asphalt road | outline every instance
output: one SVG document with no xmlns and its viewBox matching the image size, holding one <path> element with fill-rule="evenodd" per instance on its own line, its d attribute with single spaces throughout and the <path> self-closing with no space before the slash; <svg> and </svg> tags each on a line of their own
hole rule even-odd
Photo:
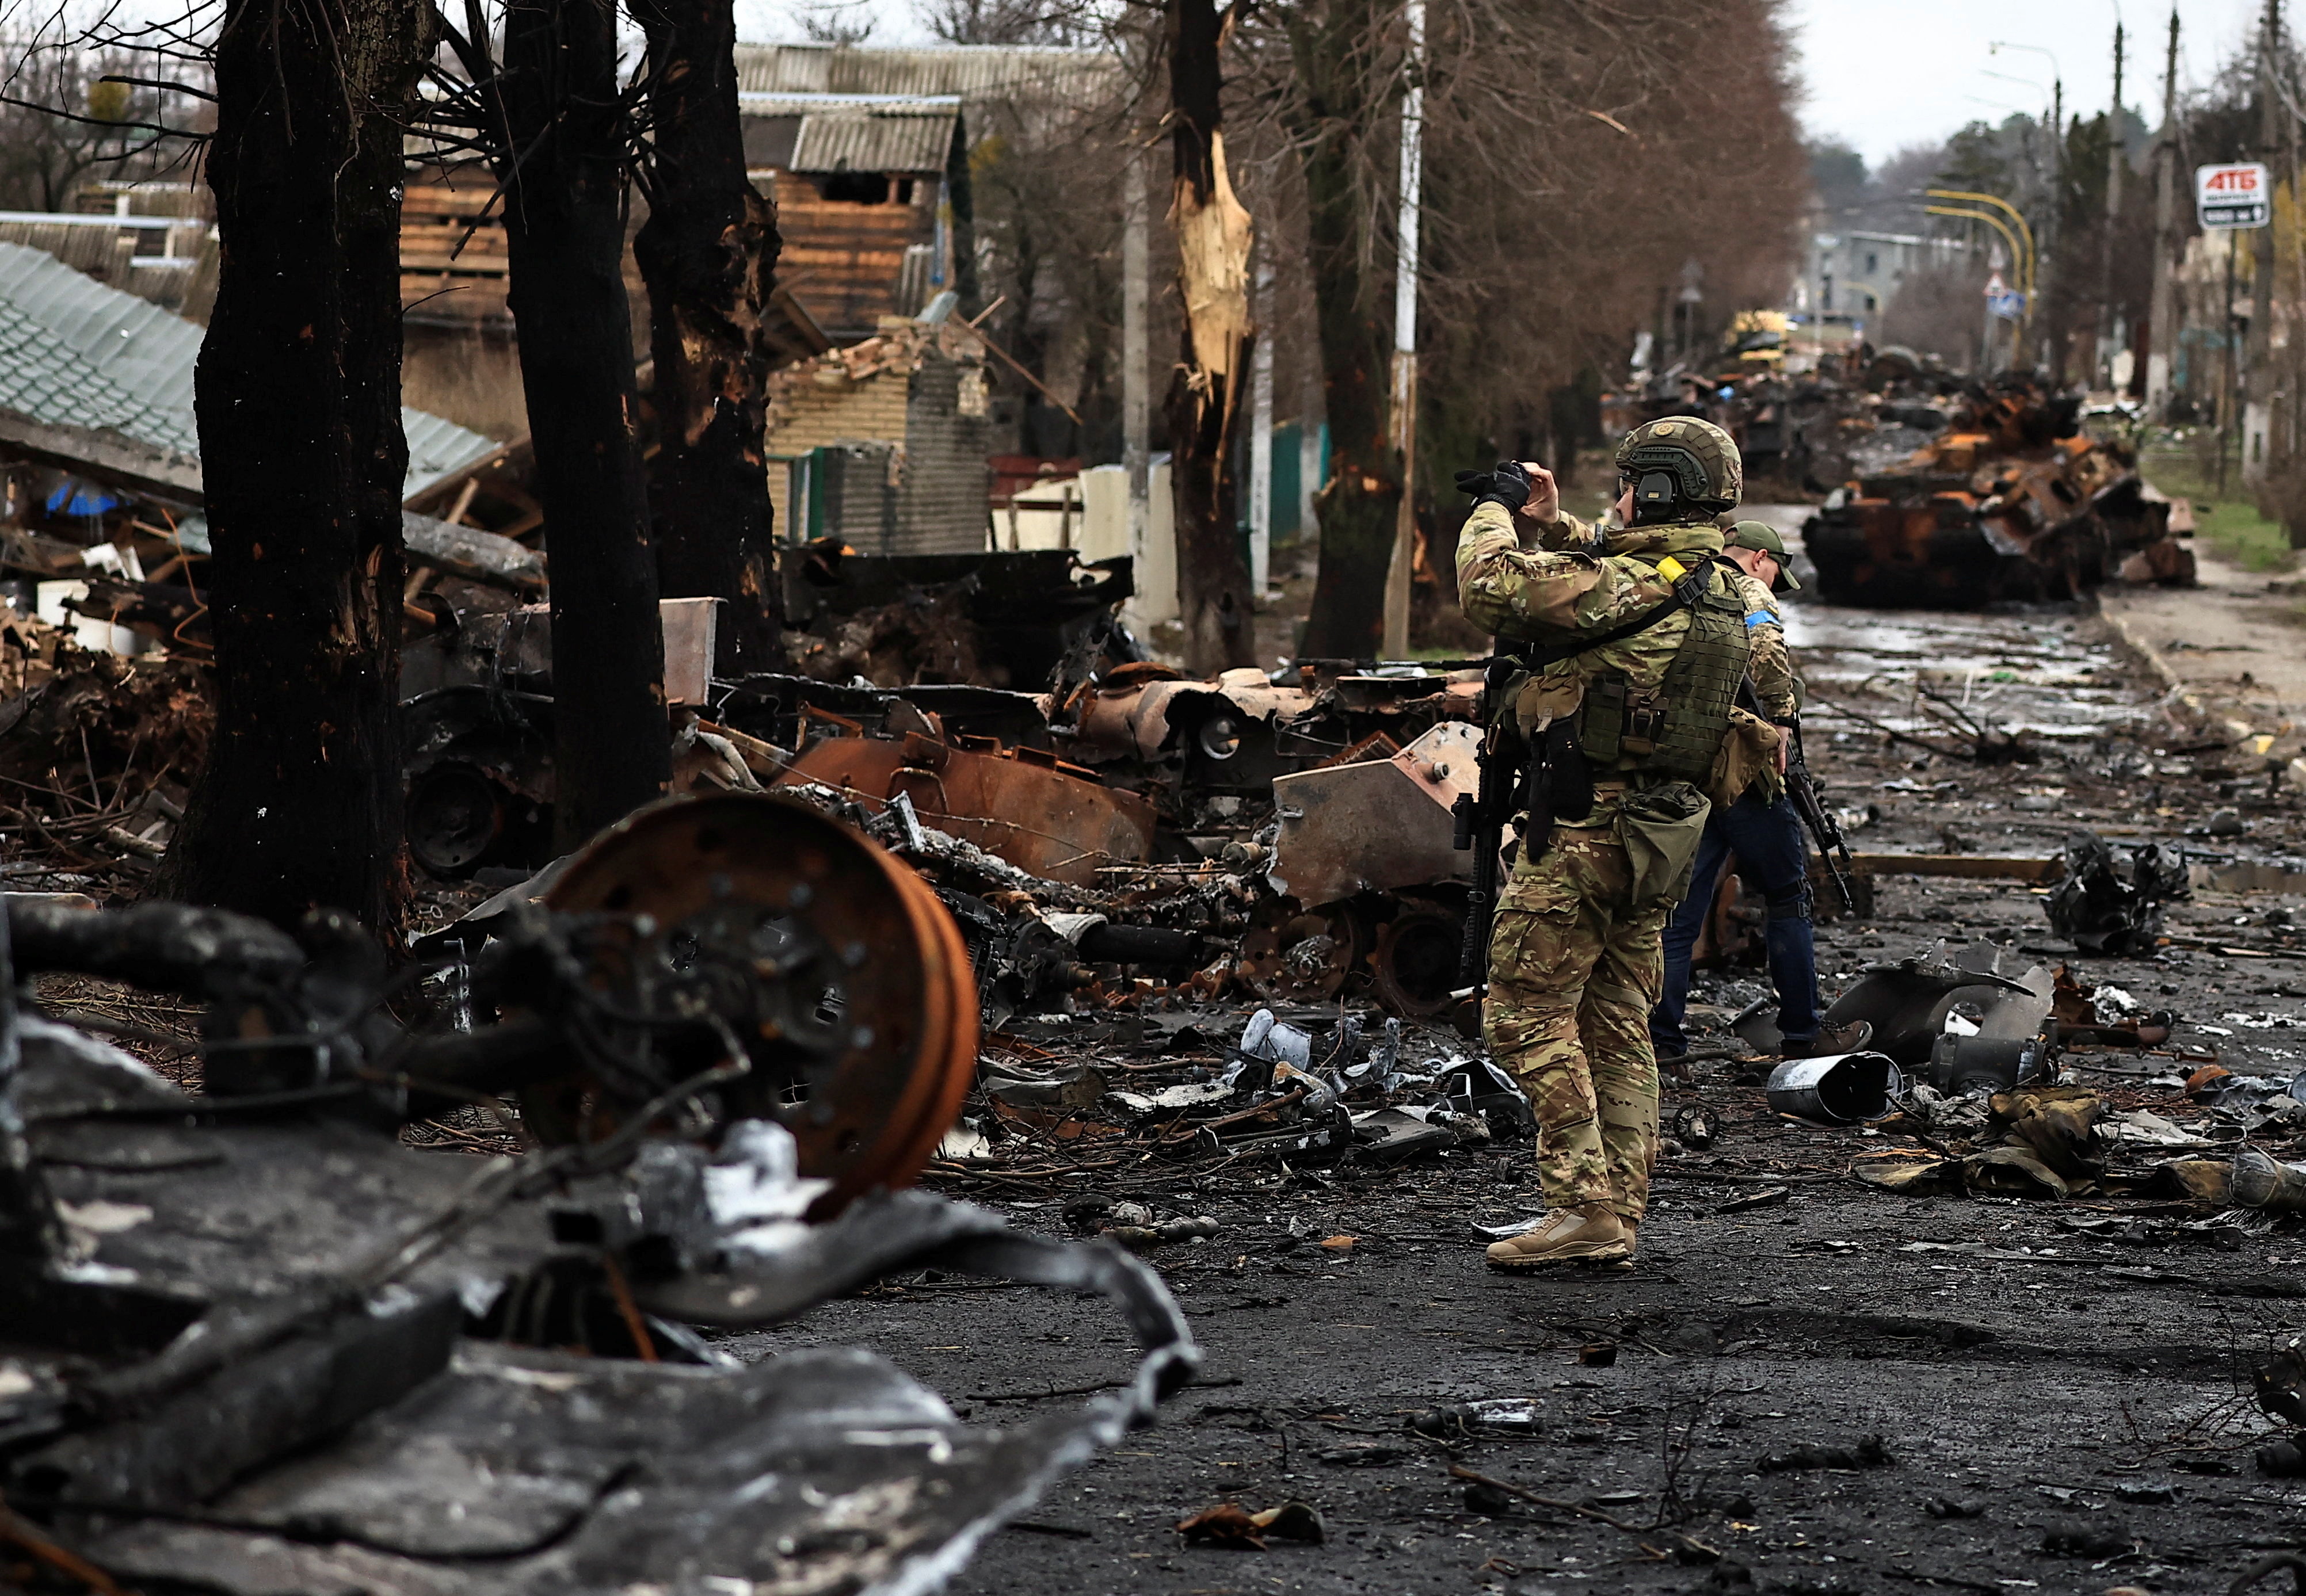
<svg viewBox="0 0 2306 1596">
<path fill-rule="evenodd" d="M 1704 1102 L 1724 1123 L 1718 1145 L 1667 1157 L 1639 1264 L 1629 1272 L 1512 1278 L 1486 1270 L 1473 1227 L 1538 1211 L 1528 1149 L 1508 1146 L 1388 1173 L 1279 1169 L 1186 1191 L 1142 1165 L 1127 1179 L 1020 1194 L 1019 1224 L 1062 1230 L 1060 1201 L 1077 1189 L 1219 1219 L 1220 1234 L 1157 1255 L 1208 1356 L 1202 1383 L 985 1546 L 952 1590 L 1011 1593 L 1549 1591 L 1986 1592 L 2221 1591 L 2268 1553 L 2306 1549 L 2306 1482 L 2262 1477 L 2252 1459 L 2272 1429 L 2246 1395 L 2248 1367 L 2306 1328 L 2306 1233 L 2164 1200 L 1893 1198 L 1849 1178 L 1850 1160 L 1887 1138 L 1790 1124 L 1770 1113 L 1747 1069 L 1720 1062 L 1669 1088 L 1668 1108 Z M 2056 607 L 1985 616 L 1877 615 L 1798 605 L 1791 625 L 1818 691 L 1811 747 L 1864 851 L 2050 855 L 2075 827 L 2186 846 L 2208 870 L 2255 860 L 2283 887 L 2306 838 L 2298 797 L 2165 713 L 2164 687 L 2088 613 Z M 2016 883 L 1883 876 L 1873 917 L 1820 927 L 1829 995 L 1872 961 L 1990 941 L 2181 1013 L 2176 1037 L 2239 1071 L 2287 1076 L 2306 1063 L 2306 961 L 2283 950 L 2268 911 L 2306 911 L 2297 893 L 2202 892 L 2171 914 L 2179 942 L 2150 960 L 2081 957 L 2050 934 L 2038 891 Z M 1096 1302 L 915 1279 L 824 1308 L 799 1327 L 734 1344 L 747 1357 L 825 1340 L 884 1353 L 986 1423 L 1026 1424 L 1129 1369 L 1124 1335 Z M 1221 1501 L 1267 1509 L 1295 1499 L 1320 1510 L 1327 1540 L 1256 1551 L 1188 1548 L 1175 1525 Z M 2071 1079 L 2197 1129 L 2215 1129 L 2181 1089 L 2176 1062 L 2105 1057 Z M 1410 1425 L 1419 1413 L 1488 1398 L 1527 1398 L 1534 1434 L 1430 1438 Z M 1749 969 L 1704 977 L 1697 1015 L 1718 1023 L 1762 989 Z M 1468 1503 L 1456 1464 L 1584 1510 Z M 2028 750 L 2013 763 L 1978 763 L 1964 719 Z M 1720 1562 L 1683 1561 L 1677 1536 L 1700 1541 Z M 2217 810 L 2233 811 L 2240 831 L 2199 835 Z M 1772 1206 L 1729 1212 L 1729 1204 L 1781 1189 Z M 1872 1436 L 1887 1463 L 1855 1455 Z"/>
</svg>

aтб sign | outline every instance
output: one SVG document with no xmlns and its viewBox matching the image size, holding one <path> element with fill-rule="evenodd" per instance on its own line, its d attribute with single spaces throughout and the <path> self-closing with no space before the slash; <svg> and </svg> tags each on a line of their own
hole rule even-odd
<svg viewBox="0 0 2306 1596">
<path fill-rule="evenodd" d="M 2271 192 L 2267 166 L 2257 162 L 2199 166 L 2195 173 L 2199 224 L 2206 230 L 2262 228 L 2269 223 Z"/>
</svg>

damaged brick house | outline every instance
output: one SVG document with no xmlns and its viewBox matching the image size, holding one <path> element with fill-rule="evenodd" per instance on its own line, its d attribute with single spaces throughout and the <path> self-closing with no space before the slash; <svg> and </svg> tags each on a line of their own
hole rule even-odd
<svg viewBox="0 0 2306 1596">
<path fill-rule="evenodd" d="M 1106 90 L 1117 63 L 1106 52 L 1017 46 L 876 49 L 807 45 L 739 46 L 738 55 L 748 166 L 756 184 L 776 200 L 783 241 L 778 278 L 798 306 L 841 348 L 790 366 L 775 379 L 767 445 L 779 526 L 791 541 L 834 533 L 860 551 L 885 554 L 971 552 L 986 547 L 990 455 L 1016 448 L 1017 401 L 991 382 L 983 340 L 956 321 L 978 250 L 970 203 L 969 152 L 995 118 L 1046 103 L 1090 100 Z"/>
<path fill-rule="evenodd" d="M 784 243 L 779 273 L 813 319 L 838 344 L 871 337 L 884 315 L 918 315 L 941 290 L 957 287 L 977 250 L 968 158 L 1001 109 L 1030 116 L 1037 106 L 1089 103 L 1108 91 L 1119 62 L 1103 50 L 986 45 L 900 49 L 804 44 L 739 45 L 737 59 L 748 168 L 756 185 L 776 201 Z"/>
<path fill-rule="evenodd" d="M 938 332 L 914 318 L 948 313 L 976 252 L 968 183 L 969 149 L 1002 110 L 1091 97 L 1108 88 L 1117 63 L 1102 51 L 1020 47 L 950 47 L 905 50 L 783 43 L 736 48 L 748 175 L 776 202 L 781 243 L 770 329 L 781 361 L 766 446 L 781 538 L 795 541 L 835 531 L 859 550 L 892 553 L 966 552 L 984 547 L 990 454 L 1015 448 L 1017 401 L 987 381 L 983 347 L 959 327 Z M 486 175 L 435 169 L 411 177 L 402 232 L 402 294 L 409 338 L 406 381 L 415 402 L 511 444 L 512 475 L 524 473 L 525 407 L 507 306 L 505 242 Z M 637 348 L 646 348 L 646 299 L 628 251 L 626 269 Z M 632 227 L 645 216 L 636 196 Z"/>
<path fill-rule="evenodd" d="M 880 555 L 973 552 L 985 545 L 989 465 L 995 433 L 983 347 L 966 328 L 950 321 L 888 317 L 875 337 L 782 369 L 772 376 L 767 441 L 776 524 L 793 541 L 835 535 L 860 552 Z"/>
</svg>

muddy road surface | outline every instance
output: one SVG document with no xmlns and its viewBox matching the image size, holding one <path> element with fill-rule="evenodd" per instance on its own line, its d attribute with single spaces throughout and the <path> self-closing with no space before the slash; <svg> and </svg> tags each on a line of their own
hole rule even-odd
<svg viewBox="0 0 2306 1596">
<path fill-rule="evenodd" d="M 2306 1481 L 2266 1475 L 2254 1457 L 2276 1432 L 2249 1394 L 2250 1366 L 2306 1331 L 2306 1234 L 2300 1223 L 2167 1196 L 1895 1196 L 1851 1178 L 1861 1155 L 1922 1143 L 1900 1130 L 1806 1126 L 1772 1113 L 1728 1020 L 1766 989 L 1758 969 L 1700 974 L 1691 1063 L 1666 1083 L 1664 1120 L 1700 1108 L 1714 1122 L 1711 1146 L 1666 1143 L 1639 1259 L 1629 1270 L 1510 1277 L 1486 1269 L 1476 1230 L 1541 1211 L 1527 1144 L 1456 1151 L 1388 1170 L 1248 1161 L 1212 1176 L 1179 1177 L 1149 1156 L 1065 1179 L 946 1181 L 1030 1228 L 1069 1233 L 1105 1199 L 1218 1221 L 1216 1236 L 1152 1250 L 1206 1350 L 1204 1372 L 1149 1429 L 1090 1464 L 986 1544 L 951 1588 L 971 1593 L 1641 1591 L 2222 1592 L 2262 1559 L 2306 1551 Z M 2249 751 L 2188 727 L 2093 615 L 2069 607 L 1985 615 L 1866 612 L 1796 604 L 1789 626 L 1813 692 L 1809 751 L 1858 852 L 2052 858 L 2075 829 L 2184 847 L 2197 883 L 2148 957 L 2095 956 L 2053 935 L 2039 886 L 2007 880 L 1878 875 L 1870 915 L 1820 924 L 1821 975 L 1829 998 L 1875 962 L 1992 944 L 2007 967 L 2041 961 L 2179 1017 L 2161 1050 L 2072 1049 L 2063 1080 L 2097 1091 L 2108 1114 L 2148 1110 L 2179 1139 L 2118 1149 L 2129 1165 L 2187 1152 L 2229 1158 L 2242 1128 L 2185 1086 L 2212 1053 L 2223 1070 L 2279 1080 L 2306 1069 L 2306 903 L 2299 800 Z M 1022 1290 L 915 1276 L 826 1308 L 798 1327 L 726 1344 L 746 1358 L 823 1342 L 884 1353 L 986 1421 L 1025 1426 L 1127 1372 L 1125 1332 L 1088 1301 L 1066 1311 Z M 1188 1545 L 1179 1521 L 1227 1501 L 1254 1512 L 1297 1501 L 1319 1510 L 1321 1543 L 1272 1537 L 1263 1551 Z M 1236 1035 L 1247 1006 L 1195 1016 L 1202 1037 Z M 1454 1033 L 1414 1032 L 1406 1056 L 1465 1051 Z M 2293 1160 L 2302 1145 L 2260 1122 L 2252 1139 Z"/>
</svg>

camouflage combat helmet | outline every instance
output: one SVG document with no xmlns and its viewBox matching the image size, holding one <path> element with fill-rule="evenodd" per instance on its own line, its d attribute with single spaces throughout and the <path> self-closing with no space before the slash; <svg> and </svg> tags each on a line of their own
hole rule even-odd
<svg viewBox="0 0 2306 1596">
<path fill-rule="evenodd" d="M 1665 515 L 1694 509 L 1712 514 L 1735 508 L 1742 499 L 1742 458 L 1737 444 L 1726 431 L 1707 421 L 1687 417 L 1670 417 L 1644 423 L 1627 434 L 1613 457 L 1620 475 L 1635 483 L 1636 520 L 1655 520 Z"/>
</svg>

